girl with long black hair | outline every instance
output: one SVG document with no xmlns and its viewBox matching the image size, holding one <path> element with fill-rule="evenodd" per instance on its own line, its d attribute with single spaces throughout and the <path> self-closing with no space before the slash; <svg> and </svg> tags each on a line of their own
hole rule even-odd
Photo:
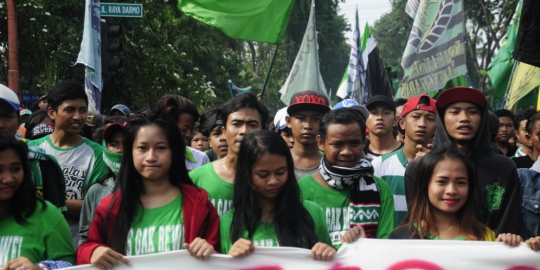
<svg viewBox="0 0 540 270">
<path fill-rule="evenodd" d="M 418 165 L 414 182 L 414 187 L 408 213 L 403 225 L 396 228 L 390 235 L 389 239 L 430 239 L 492 241 L 499 241 L 511 246 L 519 245 L 522 240 L 520 236 L 514 234 L 502 233 L 496 237 L 495 233 L 476 218 L 474 211 L 478 196 L 478 185 L 474 169 L 464 154 L 455 148 L 441 148 L 433 149 L 421 159 Z"/>
<path fill-rule="evenodd" d="M 125 131 L 124 144 L 124 152 L 118 177 L 118 182 L 112 194 L 105 198 L 95 211 L 95 216 L 90 226 L 88 238 L 77 250 L 77 264 L 90 263 L 102 269 L 110 268 L 119 261 L 129 264 L 124 255 L 143 255 L 181 249 L 185 248 L 194 256 L 200 259 L 207 259 L 218 242 L 219 218 L 205 191 L 194 186 L 188 174 L 183 160 L 186 148 L 181 136 L 180 130 L 172 118 L 164 113 L 159 111 L 147 118 L 139 117 L 130 121 Z"/>
<path fill-rule="evenodd" d="M 293 161 L 288 147 L 284 141 L 277 133 L 267 130 L 259 130 L 247 134 L 242 141 L 240 148 L 236 170 L 233 200 L 233 209 L 222 216 L 220 224 L 221 242 L 220 251 L 237 258 L 243 257 L 249 254 L 254 250 L 254 246 L 285 246 L 312 249 L 312 258 L 320 260 L 331 260 L 336 252 L 331 243 L 324 215 L 320 207 L 312 202 L 301 200 L 298 184 L 293 173 L 294 169 Z"/>
<path fill-rule="evenodd" d="M 36 196 L 36 190 L 28 162 L 28 148 L 25 143 L 4 132 L 0 132 L 0 242 L 2 246 L 0 250 L 0 269 L 22 269 L 31 270 L 44 268 L 51 269 L 70 266 L 75 261 L 74 252 L 70 231 L 67 222 L 57 207 L 50 203 Z"/>
</svg>

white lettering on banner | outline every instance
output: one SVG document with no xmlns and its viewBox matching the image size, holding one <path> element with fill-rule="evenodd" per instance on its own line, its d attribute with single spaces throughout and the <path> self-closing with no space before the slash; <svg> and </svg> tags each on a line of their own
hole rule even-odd
<svg viewBox="0 0 540 270">
<path fill-rule="evenodd" d="M 218 199 L 216 202 L 216 199 L 212 198 L 210 200 L 213 205 L 216 209 L 217 212 L 220 217 L 222 216 L 230 210 L 232 206 L 232 200 Z"/>
<path fill-rule="evenodd" d="M 276 243 L 274 239 L 266 239 L 262 240 L 255 240 L 253 241 L 253 245 L 257 247 L 272 247 L 279 246 L 277 242 Z"/>
<path fill-rule="evenodd" d="M 345 269 L 355 270 L 362 269 L 469 269 L 496 270 L 540 270 L 540 252 L 533 252 L 523 244 L 518 247 L 510 248 L 499 242 L 467 241 L 390 240 L 374 239 L 360 239 L 352 244 L 344 244 L 337 253 L 334 259 L 330 261 L 319 261 L 311 259 L 310 250 L 304 249 L 281 247 L 255 247 L 255 252 L 240 260 L 234 259 L 227 255 L 213 255 L 207 260 L 199 260 L 189 255 L 188 251 L 184 250 L 165 253 L 131 257 L 127 257 L 131 265 L 127 266 L 122 263 L 115 264 L 114 270 L 171 269 L 178 269 L 180 265 L 182 269 L 199 270 L 213 269 L 226 270 L 251 269 L 278 269 L 282 270 L 295 269 L 322 269 L 326 270 Z M 94 266 L 86 265 L 69 268 L 63 270 L 95 270 Z"/>
<path fill-rule="evenodd" d="M 137 228 L 134 233 L 132 228 L 128 233 L 126 248 L 126 253 L 128 256 L 135 255 L 142 255 L 158 253 L 170 251 L 179 250 L 182 248 L 183 240 L 183 235 L 184 229 L 183 225 L 164 225 L 160 226 L 153 226 L 141 228 Z"/>
<path fill-rule="evenodd" d="M 24 237 L 20 236 L 2 236 L 0 239 L 0 266 L 4 265 L 11 260 L 21 257 L 21 251 Z"/>
</svg>

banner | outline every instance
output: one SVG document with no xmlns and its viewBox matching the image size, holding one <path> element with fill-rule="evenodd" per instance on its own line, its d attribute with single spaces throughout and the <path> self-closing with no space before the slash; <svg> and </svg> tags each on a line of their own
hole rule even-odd
<svg viewBox="0 0 540 270">
<path fill-rule="evenodd" d="M 101 102 L 102 79 L 101 66 L 101 34 L 100 17 L 100 0 L 86 0 L 85 7 L 85 12 L 83 36 L 81 47 L 76 64 L 80 63 L 86 66 L 85 75 L 85 88 L 88 99 L 88 110 L 91 111 L 100 112 Z"/>
<path fill-rule="evenodd" d="M 261 0 L 249 1 L 227 0 L 178 0 L 178 8 L 185 14 L 219 29 L 231 38 L 271 43 L 279 43 L 283 39 L 289 20 L 292 9 L 294 5 L 294 0 Z"/>
<path fill-rule="evenodd" d="M 536 0 L 524 0 L 523 5 L 518 33 L 514 55 L 515 59 L 528 64 L 538 67 L 540 67 L 540 20 L 539 16 L 540 12 L 540 1 Z"/>
<path fill-rule="evenodd" d="M 499 50 L 490 64 L 488 68 L 488 75 L 493 87 L 493 92 L 491 100 L 491 106 L 492 110 L 502 109 L 506 92 L 508 86 L 514 63 L 514 52 L 522 7 L 522 1 L 519 2 L 514 15 L 513 22 L 509 27 Z"/>
<path fill-rule="evenodd" d="M 366 84 L 366 74 L 365 72 L 366 66 L 364 65 L 362 49 L 360 39 L 358 9 L 356 9 L 354 32 L 353 33 L 353 43 L 350 54 L 349 64 L 346 70 L 347 76 L 346 80 L 343 80 L 337 90 L 337 95 L 343 99 L 348 98 L 356 100 L 361 104 L 366 104 L 369 97 L 368 88 Z"/>
<path fill-rule="evenodd" d="M 181 269 L 260 270 L 314 269 L 329 270 L 342 270 L 381 269 L 394 270 L 417 269 L 433 270 L 452 269 L 512 270 L 540 270 L 540 252 L 531 251 L 524 243 L 517 247 L 508 247 L 499 242 L 443 240 L 396 240 L 360 239 L 354 243 L 342 245 L 336 256 L 332 261 L 317 261 L 312 259 L 309 250 L 295 248 L 279 247 L 275 248 L 255 247 L 255 252 L 242 259 L 236 259 L 226 255 L 213 255 L 206 261 L 197 260 L 186 251 L 177 251 L 134 257 L 127 257 L 131 264 L 129 267 L 120 262 L 112 269 L 125 270 L 154 269 Z M 86 265 L 64 269 L 69 270 L 93 270 L 98 268 Z"/>
<path fill-rule="evenodd" d="M 242 94 L 250 92 L 252 87 L 250 86 L 244 88 L 240 88 L 235 85 L 234 84 L 231 80 L 228 80 L 228 83 L 229 87 L 232 97 L 234 97 L 239 94 Z"/>
<path fill-rule="evenodd" d="M 307 26 L 300 48 L 288 77 L 286 81 L 280 90 L 281 96 L 281 101 L 287 106 L 289 105 L 291 97 L 297 92 L 312 90 L 320 92 L 324 95 L 328 96 L 319 68 L 319 63 L 317 37 L 315 18 L 315 5 L 313 0 L 312 0 L 310 13 Z"/>
<path fill-rule="evenodd" d="M 401 64 L 404 70 L 404 77 L 401 84 L 401 97 L 406 98 L 435 90 L 442 89 L 448 80 L 467 73 L 464 40 L 464 17 L 462 0 L 409 0 L 406 7 L 406 12 L 415 20 L 406 46 Z"/>
<path fill-rule="evenodd" d="M 540 67 L 536 67 L 523 62 L 518 62 L 512 78 L 512 82 L 510 88 L 505 106 L 506 109 L 514 110 L 515 105 L 517 105 L 517 102 L 538 86 L 540 86 Z"/>
</svg>

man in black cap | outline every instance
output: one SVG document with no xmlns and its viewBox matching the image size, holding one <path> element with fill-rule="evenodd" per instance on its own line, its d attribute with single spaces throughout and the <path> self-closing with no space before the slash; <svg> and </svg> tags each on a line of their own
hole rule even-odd
<svg viewBox="0 0 540 270">
<path fill-rule="evenodd" d="M 317 144 L 316 138 L 319 133 L 319 125 L 322 118 L 330 109 L 327 97 L 319 92 L 310 90 L 296 93 L 292 96 L 287 112 L 289 116 L 287 118 L 287 125 L 292 131 L 294 139 L 294 144 L 291 150 L 295 168 L 295 175 L 297 180 L 318 170 L 322 157 Z"/>
<path fill-rule="evenodd" d="M 393 152 L 399 149 L 404 145 L 400 142 L 396 141 L 393 133 L 393 129 L 395 124 L 396 106 L 391 98 L 383 95 L 377 95 L 370 98 L 367 103 L 366 106 L 369 112 L 369 116 L 366 122 L 367 129 L 369 130 L 369 141 L 366 141 L 364 149 L 365 157 L 372 161 L 376 157 Z"/>
</svg>

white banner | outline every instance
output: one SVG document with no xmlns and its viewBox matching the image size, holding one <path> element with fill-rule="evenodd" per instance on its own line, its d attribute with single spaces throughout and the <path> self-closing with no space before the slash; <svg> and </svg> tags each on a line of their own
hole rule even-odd
<svg viewBox="0 0 540 270">
<path fill-rule="evenodd" d="M 466 241 L 394 240 L 361 239 L 354 243 L 343 245 L 333 260 L 329 261 L 316 261 L 311 258 L 309 250 L 294 248 L 274 248 L 256 247 L 254 253 L 242 259 L 235 259 L 227 255 L 213 255 L 206 261 L 197 260 L 184 250 L 134 257 L 127 257 L 133 266 L 128 267 L 119 262 L 114 269 L 123 270 L 156 269 L 178 269 L 263 270 L 310 269 L 333 270 L 348 270 L 375 269 L 398 270 L 412 269 L 433 270 L 452 269 L 519 270 L 540 270 L 540 252 L 533 251 L 524 244 L 518 247 L 508 247 L 499 242 Z M 73 269 L 84 270 L 97 268 L 88 265 L 84 265 L 65 269 Z"/>
</svg>

